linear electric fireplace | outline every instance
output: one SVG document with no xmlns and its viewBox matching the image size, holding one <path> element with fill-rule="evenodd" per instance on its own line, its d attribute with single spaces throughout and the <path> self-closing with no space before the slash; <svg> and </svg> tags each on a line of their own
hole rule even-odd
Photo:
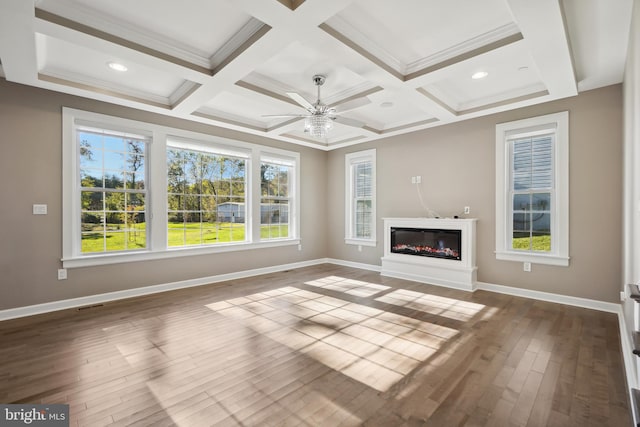
<svg viewBox="0 0 640 427">
<path fill-rule="evenodd" d="M 449 230 L 443 229 L 419 228 L 391 227 L 390 249 L 392 253 L 441 258 L 461 261 L 461 230 Z"/>
<path fill-rule="evenodd" d="M 475 229 L 476 219 L 399 218 L 384 218 L 384 255 L 382 259 L 381 275 L 401 278 L 420 282 L 474 291 L 477 271 L 475 255 Z"/>
</svg>

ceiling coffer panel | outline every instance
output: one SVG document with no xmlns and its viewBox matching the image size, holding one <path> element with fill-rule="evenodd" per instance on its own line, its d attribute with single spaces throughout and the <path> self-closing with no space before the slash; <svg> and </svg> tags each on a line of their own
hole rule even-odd
<svg viewBox="0 0 640 427">
<path fill-rule="evenodd" d="M 458 0 L 192 0 L 183 3 L 170 0 L 1 0 L 0 5 L 0 75 L 9 81 L 48 89 L 325 150 L 329 150 L 558 99 L 622 80 L 631 20 L 632 0 L 610 0 L 605 8 L 600 3 L 575 0 L 486 0 L 480 1 Z M 321 86 L 316 76 L 324 77 Z"/>
</svg>

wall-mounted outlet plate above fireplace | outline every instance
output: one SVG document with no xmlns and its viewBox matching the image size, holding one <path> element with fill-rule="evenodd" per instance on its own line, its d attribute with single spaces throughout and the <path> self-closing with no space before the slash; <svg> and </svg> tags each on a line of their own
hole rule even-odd
<svg viewBox="0 0 640 427">
<path fill-rule="evenodd" d="M 384 253 L 381 274 L 385 276 L 396 277 L 420 282 L 472 291 L 475 287 L 477 274 L 475 240 L 477 219 L 384 218 Z"/>
</svg>

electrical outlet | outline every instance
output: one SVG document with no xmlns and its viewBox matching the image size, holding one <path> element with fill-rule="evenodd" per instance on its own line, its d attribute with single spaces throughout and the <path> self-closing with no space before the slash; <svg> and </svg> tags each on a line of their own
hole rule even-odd
<svg viewBox="0 0 640 427">
<path fill-rule="evenodd" d="M 526 272 L 531 272 L 531 263 L 529 262 L 524 262 L 523 265 L 523 270 Z"/>
<path fill-rule="evenodd" d="M 620 294 L 620 298 L 621 302 L 624 302 L 626 299 L 626 293 L 625 291 L 621 291 Z"/>
<path fill-rule="evenodd" d="M 58 280 L 66 280 L 67 278 L 67 270 L 65 269 L 58 269 L 57 274 Z"/>
<path fill-rule="evenodd" d="M 465 206 L 464 209 L 464 214 L 470 214 L 470 208 L 469 206 Z"/>
<path fill-rule="evenodd" d="M 298 251 L 302 251 L 302 244 L 298 244 Z"/>
<path fill-rule="evenodd" d="M 414 176 L 411 177 L 411 182 L 412 184 L 416 184 L 416 177 Z"/>
<path fill-rule="evenodd" d="M 358 251 L 361 252 L 362 252 L 362 245 L 358 245 Z"/>
<path fill-rule="evenodd" d="M 419 184 L 421 183 L 421 176 L 416 176 L 416 183 Z"/>
</svg>

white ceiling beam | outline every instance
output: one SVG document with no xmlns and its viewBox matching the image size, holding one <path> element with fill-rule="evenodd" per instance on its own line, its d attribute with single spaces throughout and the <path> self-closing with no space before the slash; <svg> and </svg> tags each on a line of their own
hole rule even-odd
<svg viewBox="0 0 640 427">
<path fill-rule="evenodd" d="M 533 58 L 537 66 L 542 80 L 553 97 L 564 97 L 578 95 L 576 79 L 562 8 L 559 0 L 506 0 L 514 19 L 518 25 Z"/>
<path fill-rule="evenodd" d="M 38 71 L 36 45 L 34 29 L 34 13 L 33 2 L 22 0 L 1 0 L 0 5 L 0 57 L 5 76 L 8 81 L 26 84 L 36 84 Z"/>
<path fill-rule="evenodd" d="M 174 111 L 180 114 L 189 114 L 196 111 L 221 92 L 231 87 L 244 76 L 249 74 L 284 48 L 294 42 L 313 38 L 318 25 L 348 5 L 344 0 L 307 0 L 294 11 L 291 10 L 279 2 L 259 0 L 241 0 L 234 3 L 256 18 L 272 28 L 243 51 L 241 55 L 234 58 L 227 63 L 212 76 L 205 83 L 174 107 Z"/>
</svg>

